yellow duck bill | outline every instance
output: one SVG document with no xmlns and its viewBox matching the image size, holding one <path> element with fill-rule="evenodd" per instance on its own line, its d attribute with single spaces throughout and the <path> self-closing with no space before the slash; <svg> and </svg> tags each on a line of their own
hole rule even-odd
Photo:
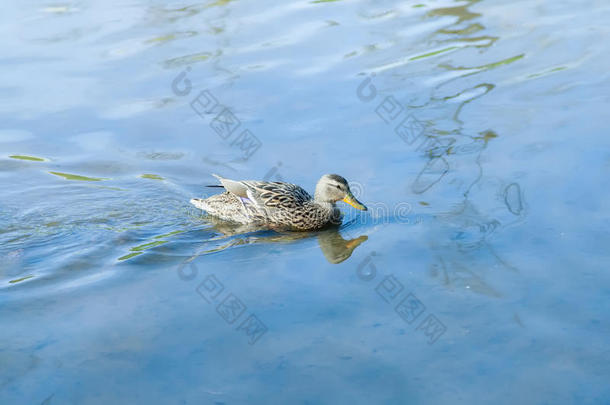
<svg viewBox="0 0 610 405">
<path fill-rule="evenodd" d="M 359 210 L 367 211 L 367 207 L 357 200 L 353 195 L 354 194 L 348 193 L 342 201 L 346 203 Z"/>
</svg>

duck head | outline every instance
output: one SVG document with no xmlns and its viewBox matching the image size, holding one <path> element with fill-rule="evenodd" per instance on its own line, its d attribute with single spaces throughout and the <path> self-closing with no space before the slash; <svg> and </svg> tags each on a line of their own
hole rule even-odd
<svg viewBox="0 0 610 405">
<path fill-rule="evenodd" d="M 367 207 L 361 203 L 355 198 L 350 189 L 347 180 L 341 176 L 334 174 L 324 174 L 317 183 L 314 199 L 315 201 L 322 202 L 336 203 L 338 201 L 342 201 L 357 209 L 366 211 Z"/>
</svg>

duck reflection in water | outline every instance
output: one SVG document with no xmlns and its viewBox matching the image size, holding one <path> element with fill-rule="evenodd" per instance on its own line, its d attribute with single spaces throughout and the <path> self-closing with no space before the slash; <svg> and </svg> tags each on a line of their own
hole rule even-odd
<svg viewBox="0 0 610 405">
<path fill-rule="evenodd" d="M 226 243 L 216 248 L 202 251 L 196 254 L 192 259 L 199 256 L 224 250 L 228 248 L 241 245 L 267 243 L 291 243 L 299 240 L 313 237 L 317 237 L 320 248 L 324 256 L 330 263 L 337 264 L 347 260 L 358 246 L 368 239 L 367 235 L 362 235 L 358 237 L 350 239 L 345 239 L 340 232 L 341 227 L 337 225 L 332 225 L 318 231 L 306 232 L 287 232 L 283 233 L 272 231 L 262 231 L 255 226 L 234 223 L 223 221 L 211 216 L 205 216 L 204 219 L 212 225 L 212 229 L 222 235 L 210 241 L 218 240 L 229 239 Z"/>
</svg>

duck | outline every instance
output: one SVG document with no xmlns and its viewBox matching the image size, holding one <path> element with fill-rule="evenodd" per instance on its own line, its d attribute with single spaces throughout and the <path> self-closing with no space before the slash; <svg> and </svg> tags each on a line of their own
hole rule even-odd
<svg viewBox="0 0 610 405">
<path fill-rule="evenodd" d="M 211 216 L 226 221 L 279 231 L 310 231 L 322 229 L 330 225 L 337 225 L 341 223 L 342 213 L 335 203 L 342 201 L 359 210 L 367 211 L 367 207 L 355 198 L 346 179 L 338 174 L 324 174 L 317 183 L 313 197 L 301 187 L 292 183 L 248 180 L 233 180 L 213 174 L 221 184 L 210 187 L 223 187 L 225 192 L 203 199 L 193 197 L 190 201 L 194 206 L 207 212 Z"/>
</svg>

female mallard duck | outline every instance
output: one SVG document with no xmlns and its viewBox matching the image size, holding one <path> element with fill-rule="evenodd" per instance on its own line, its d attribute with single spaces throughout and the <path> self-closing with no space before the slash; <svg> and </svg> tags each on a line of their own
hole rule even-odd
<svg viewBox="0 0 610 405">
<path fill-rule="evenodd" d="M 277 230 L 289 230 L 306 231 L 318 229 L 332 223 L 339 223 L 341 215 L 335 204 L 339 199 L 360 210 L 368 210 L 353 195 L 345 178 L 335 174 L 326 174 L 318 181 L 313 199 L 303 188 L 293 184 L 280 182 L 246 181 L 237 181 L 224 178 L 214 175 L 220 181 L 226 192 L 204 199 L 193 198 L 189 201 L 197 207 L 204 210 L 209 214 L 224 220 L 245 224 L 249 224 Z"/>
</svg>

